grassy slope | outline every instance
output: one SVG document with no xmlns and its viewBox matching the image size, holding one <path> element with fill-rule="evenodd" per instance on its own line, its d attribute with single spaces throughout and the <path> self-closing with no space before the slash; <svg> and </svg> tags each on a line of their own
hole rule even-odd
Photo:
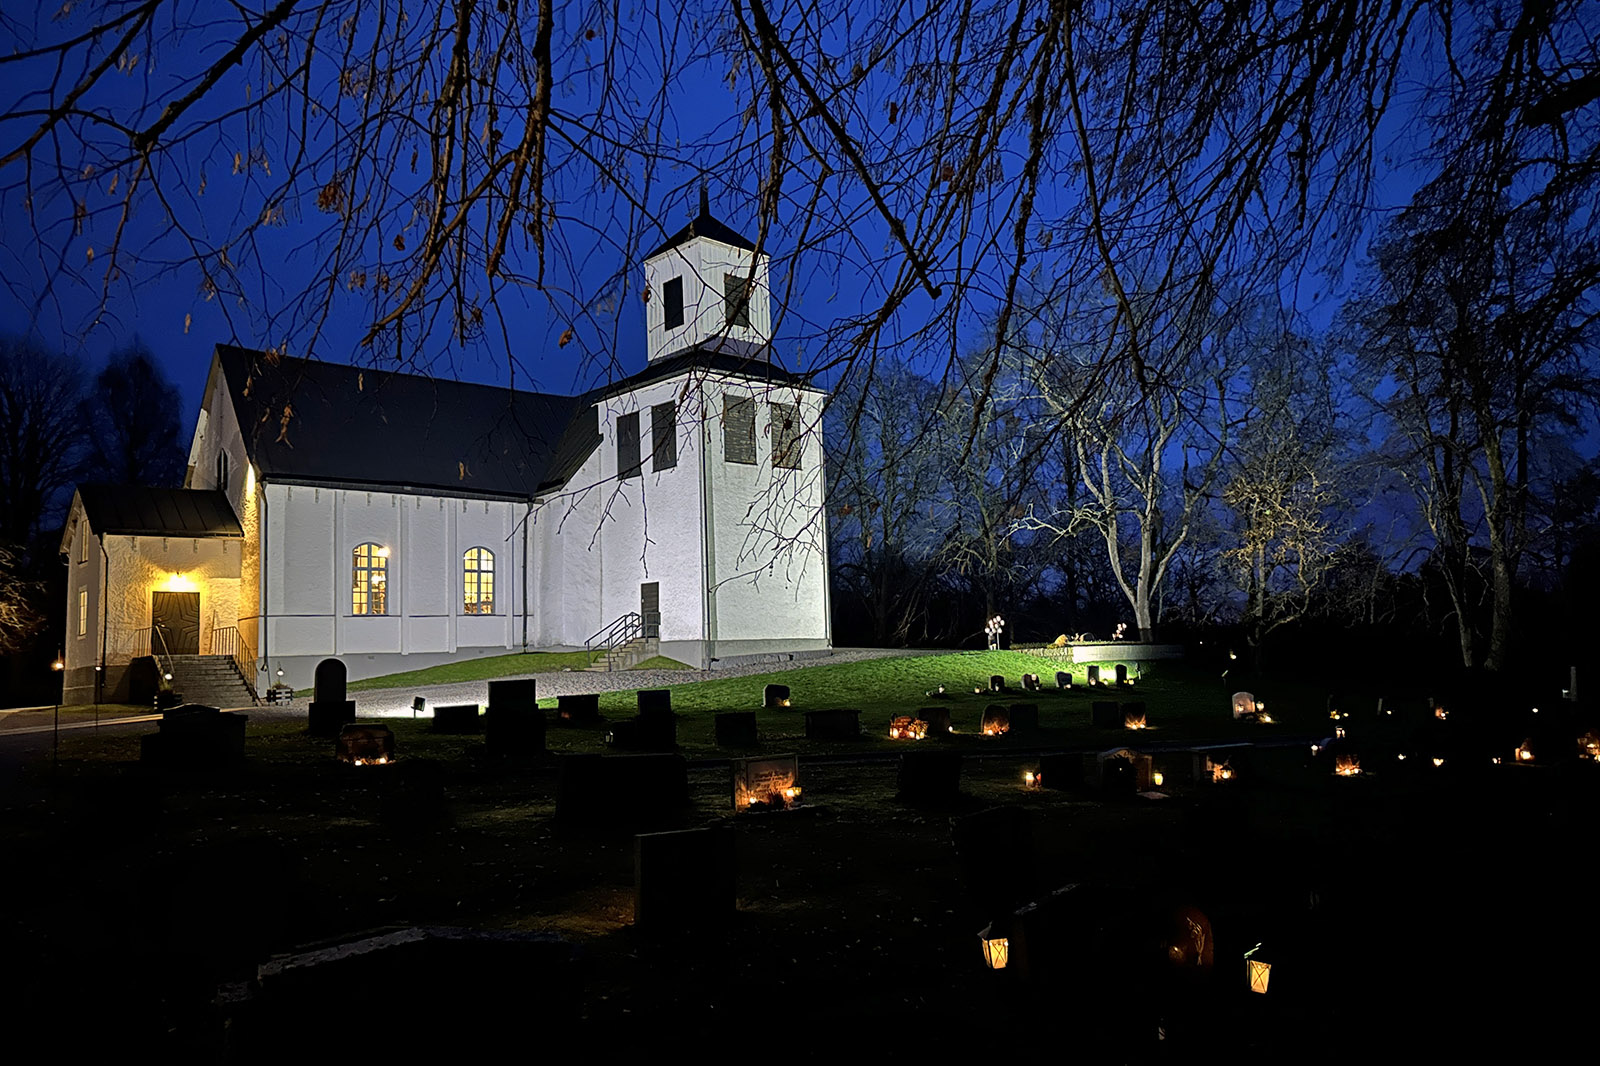
<svg viewBox="0 0 1600 1066">
<path fill-rule="evenodd" d="M 534 673 L 584 669 L 599 653 L 569 652 L 518 653 L 478 658 L 417 670 L 379 676 L 350 682 L 346 690 L 354 692 L 399 687 L 428 685 L 513 677 Z M 309 695 L 311 690 L 305 690 L 299 695 Z"/>
</svg>

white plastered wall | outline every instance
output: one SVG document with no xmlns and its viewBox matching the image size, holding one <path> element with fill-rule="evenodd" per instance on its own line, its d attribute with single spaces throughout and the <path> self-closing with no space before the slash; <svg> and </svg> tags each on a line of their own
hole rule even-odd
<svg viewBox="0 0 1600 1066">
<path fill-rule="evenodd" d="M 650 296 L 647 311 L 648 360 L 653 361 L 718 337 L 763 346 L 770 339 L 772 327 L 770 309 L 769 258 L 763 254 L 755 264 L 748 327 L 726 325 L 724 277 L 728 275 L 749 276 L 755 253 L 698 237 L 653 258 L 645 263 L 646 282 Z M 675 277 L 683 278 L 684 300 L 684 324 L 669 330 L 665 325 L 665 302 L 662 295 L 665 282 Z"/>
</svg>

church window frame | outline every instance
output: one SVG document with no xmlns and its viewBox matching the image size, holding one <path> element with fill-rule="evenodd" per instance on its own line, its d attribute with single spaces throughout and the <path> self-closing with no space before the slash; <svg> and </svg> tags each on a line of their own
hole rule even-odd
<svg viewBox="0 0 1600 1066">
<path fill-rule="evenodd" d="M 724 445 L 724 460 L 729 463 L 744 465 L 756 465 L 755 431 L 756 400 L 752 397 L 725 393 L 723 419 Z"/>
<path fill-rule="evenodd" d="M 468 615 L 495 615 L 494 600 L 495 557 L 493 550 L 480 546 L 474 546 L 463 553 L 462 562 L 463 583 L 462 604 L 462 613 Z"/>
<path fill-rule="evenodd" d="M 657 472 L 677 467 L 676 403 L 672 401 L 652 405 L 651 412 L 652 471 Z"/>
<path fill-rule="evenodd" d="M 616 424 L 617 428 L 617 460 L 619 481 L 642 476 L 642 462 L 640 446 L 640 421 L 639 412 L 633 411 L 618 416 Z"/>
<path fill-rule="evenodd" d="M 352 553 L 351 614 L 355 616 L 387 616 L 392 588 L 388 563 L 390 556 L 389 548 L 375 542 L 364 542 L 355 546 Z"/>
<path fill-rule="evenodd" d="M 795 403 L 772 402 L 770 406 L 770 434 L 772 445 L 772 460 L 774 468 L 800 469 L 804 449 L 800 421 L 800 405 Z"/>
<path fill-rule="evenodd" d="M 727 273 L 723 279 L 725 322 L 725 328 L 751 328 L 750 310 L 753 287 L 752 279 L 748 275 L 740 273 Z"/>
<path fill-rule="evenodd" d="M 665 280 L 662 291 L 663 299 L 664 329 L 674 329 L 682 327 L 685 323 L 684 282 L 682 275 Z"/>
</svg>

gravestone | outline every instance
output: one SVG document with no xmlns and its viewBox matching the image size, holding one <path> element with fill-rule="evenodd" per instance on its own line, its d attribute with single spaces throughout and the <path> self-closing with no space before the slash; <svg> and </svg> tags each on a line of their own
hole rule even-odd
<svg viewBox="0 0 1600 1066">
<path fill-rule="evenodd" d="M 1149 791 L 1152 787 L 1153 760 L 1151 756 L 1125 747 L 1102 752 L 1097 758 L 1097 769 L 1101 791 L 1109 795 L 1130 795 L 1136 792 Z"/>
<path fill-rule="evenodd" d="M 951 726 L 950 709 L 946 707 L 925 707 L 917 710 L 917 717 L 921 719 L 927 723 L 929 737 L 933 739 L 948 739 L 951 734 Z"/>
<path fill-rule="evenodd" d="M 381 765 L 393 762 L 395 757 L 394 735 L 388 726 L 377 724 L 349 724 L 342 728 L 335 744 L 335 756 L 339 761 L 354 766 Z"/>
<path fill-rule="evenodd" d="M 639 690 L 637 694 L 637 708 L 641 714 L 667 712 L 671 712 L 671 689 L 660 689 L 658 690 Z"/>
<path fill-rule="evenodd" d="M 797 755 L 787 754 L 753 759 L 736 759 L 730 761 L 732 800 L 734 811 L 786 809 L 797 804 L 800 793 L 799 769 Z"/>
<path fill-rule="evenodd" d="M 1087 677 L 1087 684 L 1092 687 L 1100 684 L 1101 677 L 1100 666 L 1093 664 L 1086 667 Z"/>
<path fill-rule="evenodd" d="M 308 730 L 312 735 L 335 737 L 343 726 L 355 720 L 355 702 L 346 698 L 347 672 L 344 662 L 336 658 L 328 658 L 319 662 L 314 671 L 314 694 L 308 708 Z"/>
<path fill-rule="evenodd" d="M 769 684 L 764 687 L 763 698 L 763 709 L 777 709 L 786 708 L 791 705 L 791 694 L 789 686 L 778 684 Z"/>
<path fill-rule="evenodd" d="M 974 814 L 951 819 L 952 833 L 963 879 L 975 919 L 981 919 L 1011 913 L 1033 894 L 1034 860 L 1032 816 L 1024 807 L 993 807 Z"/>
<path fill-rule="evenodd" d="M 433 822 L 444 818 L 447 813 L 444 794 L 444 771 L 442 763 L 435 759 L 409 758 L 398 763 L 384 775 L 384 788 L 380 801 L 380 817 L 384 823 L 397 826 L 407 826 Z"/>
<path fill-rule="evenodd" d="M 985 708 L 981 721 L 981 733 L 986 736 L 999 736 L 1004 735 L 1010 731 L 1011 725 L 1009 708 L 998 704 L 990 704 Z"/>
<path fill-rule="evenodd" d="M 730 918 L 736 911 L 737 890 L 736 837 L 731 827 L 715 827 L 637 835 L 635 839 L 635 873 L 634 924 L 642 931 L 651 933 L 675 931 L 716 923 Z"/>
<path fill-rule="evenodd" d="M 1030 673 L 1025 673 L 1022 677 L 1022 686 L 1025 691 L 1033 691 L 1035 692 L 1040 690 L 1040 682 L 1039 675 Z"/>
<path fill-rule="evenodd" d="M 665 706 L 653 702 L 648 706 L 641 706 L 636 721 L 637 736 L 640 748 L 647 751 L 670 752 L 676 749 L 676 714 L 672 711 L 669 703 Z"/>
<path fill-rule="evenodd" d="M 990 692 L 1000 693 L 1005 691 L 1005 685 L 1003 675 L 991 675 L 989 686 Z"/>
<path fill-rule="evenodd" d="M 1254 716 L 1256 712 L 1256 706 L 1255 699 L 1252 693 L 1244 691 L 1234 693 L 1231 699 L 1232 717 L 1236 720 L 1245 717 Z"/>
<path fill-rule="evenodd" d="M 1140 701 L 1134 701 L 1121 704 L 1124 728 L 1135 730 L 1147 728 L 1147 718 L 1145 702 Z"/>
<path fill-rule="evenodd" d="M 597 725 L 600 721 L 598 702 L 598 694 L 590 693 L 558 696 L 557 723 L 561 725 Z"/>
<path fill-rule="evenodd" d="M 1094 728 L 1105 728 L 1118 729 L 1122 728 L 1124 723 L 1120 704 L 1114 701 L 1096 701 L 1091 704 L 1091 722 Z"/>
<path fill-rule="evenodd" d="M 484 715 L 486 749 L 493 755 L 522 758 L 538 757 L 545 751 L 546 723 L 543 712 L 537 707 L 536 680 L 530 679 L 492 681 L 488 683 L 489 702 Z"/>
<path fill-rule="evenodd" d="M 1039 728 L 1039 708 L 1037 704 L 1029 703 L 1013 703 L 1008 707 L 1009 729 L 1010 735 L 1027 737 L 1036 734 Z"/>
<path fill-rule="evenodd" d="M 590 754 L 562 755 L 557 784 L 556 821 L 571 825 L 633 825 L 657 823 L 674 818 L 688 799 L 687 762 L 677 754 L 602 755 Z"/>
<path fill-rule="evenodd" d="M 344 1048 L 369 1039 L 375 1019 L 394 1016 L 398 1005 L 404 1004 L 404 1032 L 387 1030 L 385 1054 L 409 1062 L 425 1056 L 445 1060 L 459 1055 L 462 1019 L 473 1019 L 474 1038 L 509 1047 L 525 1036 L 527 1004 L 536 1003 L 551 1018 L 577 1018 L 584 1002 L 582 966 L 577 948 L 550 934 L 416 926 L 371 931 L 337 941 L 323 941 L 290 954 L 273 955 L 254 969 L 247 997 L 234 1001 L 218 1000 L 230 1047 L 247 1048 L 250 1062 L 302 1061 L 311 1049 Z M 484 980 L 488 973 L 504 979 Z"/>
<path fill-rule="evenodd" d="M 804 712 L 806 725 L 806 735 L 807 739 L 832 740 L 853 740 L 860 736 L 859 710 L 851 709 L 831 709 Z"/>
<path fill-rule="evenodd" d="M 431 731 L 437 733 L 466 734 L 479 732 L 482 727 L 478 704 L 474 704 L 438 706 L 434 708 Z"/>
<path fill-rule="evenodd" d="M 755 711 L 722 712 L 715 716 L 715 742 L 718 747 L 728 747 L 745 748 L 757 746 L 758 740 L 757 717 Z"/>
<path fill-rule="evenodd" d="M 1124 686 L 1130 684 L 1128 667 L 1124 664 L 1119 663 L 1115 665 L 1115 678 L 1117 686 Z"/>
<path fill-rule="evenodd" d="M 1077 790 L 1083 787 L 1085 780 L 1085 758 L 1081 753 L 1070 752 L 1040 755 L 1039 772 L 1043 778 L 1043 787 L 1060 790 Z"/>
<path fill-rule="evenodd" d="M 897 774 L 897 792 L 900 800 L 913 804 L 943 804 L 959 800 L 962 757 L 958 751 L 914 750 L 900 755 Z"/>
<path fill-rule="evenodd" d="M 198 705 L 180 705 L 166 711 L 158 724 L 158 733 L 141 736 L 140 763 L 171 770 L 204 770 L 232 764 L 242 759 L 244 754 L 245 728 L 249 716 Z"/>
<path fill-rule="evenodd" d="M 1057 687 L 1064 690 L 1072 688 L 1072 676 L 1069 672 L 1057 671 L 1055 676 Z"/>
</svg>

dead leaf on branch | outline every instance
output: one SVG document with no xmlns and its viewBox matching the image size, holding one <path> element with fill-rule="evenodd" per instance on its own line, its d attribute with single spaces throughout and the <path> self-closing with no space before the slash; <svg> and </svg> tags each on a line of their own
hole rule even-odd
<svg viewBox="0 0 1600 1066">
<path fill-rule="evenodd" d="M 569 327 L 563 331 L 558 340 L 558 347 L 564 347 L 574 339 L 574 331 Z"/>
</svg>

